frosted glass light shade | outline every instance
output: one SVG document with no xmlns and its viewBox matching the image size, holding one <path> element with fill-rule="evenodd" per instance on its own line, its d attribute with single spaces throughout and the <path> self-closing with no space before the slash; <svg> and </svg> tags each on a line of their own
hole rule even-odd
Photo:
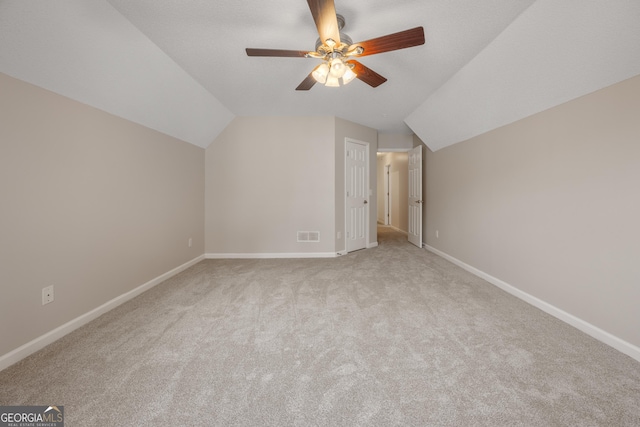
<svg viewBox="0 0 640 427">
<path fill-rule="evenodd" d="M 313 70 L 312 73 L 313 78 L 319 83 L 323 84 L 327 81 L 327 77 L 329 74 L 329 67 L 326 63 L 322 63 Z"/>
<path fill-rule="evenodd" d="M 338 78 L 331 75 L 330 74 L 327 78 L 325 85 L 325 86 L 332 87 L 339 87 L 340 85 L 339 80 Z"/>
<path fill-rule="evenodd" d="M 348 66 L 344 64 L 344 63 L 341 58 L 333 58 L 330 63 L 330 70 L 329 72 L 333 77 L 340 78 L 344 75 Z"/>
<path fill-rule="evenodd" d="M 352 81 L 353 79 L 357 77 L 357 76 L 347 65 L 346 69 L 347 68 L 342 78 L 343 85 L 345 85 Z"/>
<path fill-rule="evenodd" d="M 312 71 L 311 75 L 317 82 L 329 87 L 338 87 L 342 85 L 346 85 L 354 79 L 356 75 L 351 69 L 349 65 L 344 62 L 342 58 L 336 57 L 320 64 Z"/>
</svg>

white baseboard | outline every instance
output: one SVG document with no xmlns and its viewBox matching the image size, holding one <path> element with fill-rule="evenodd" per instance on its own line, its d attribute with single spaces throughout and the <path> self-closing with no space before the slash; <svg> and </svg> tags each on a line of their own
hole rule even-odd
<svg viewBox="0 0 640 427">
<path fill-rule="evenodd" d="M 205 259 L 274 259 L 285 258 L 289 259 L 302 258 L 334 258 L 338 256 L 338 253 L 332 252 L 325 253 L 209 253 L 205 254 Z"/>
<path fill-rule="evenodd" d="M 377 242 L 372 242 L 368 244 L 367 245 L 367 249 L 378 247 L 378 242 L 376 241 Z"/>
<path fill-rule="evenodd" d="M 159 276 L 128 292 L 117 297 L 94 309 L 62 325 L 0 357 L 0 371 L 16 363 L 57 340 L 95 319 L 118 306 L 132 299 L 147 290 L 170 278 L 192 266 L 204 259 L 204 254 Z"/>
<path fill-rule="evenodd" d="M 519 289 L 507 283 L 469 265 L 435 248 L 423 243 L 424 248 L 442 257 L 464 269 L 522 300 L 561 320 L 600 341 L 627 355 L 640 362 L 640 348 L 585 321 Z"/>
</svg>

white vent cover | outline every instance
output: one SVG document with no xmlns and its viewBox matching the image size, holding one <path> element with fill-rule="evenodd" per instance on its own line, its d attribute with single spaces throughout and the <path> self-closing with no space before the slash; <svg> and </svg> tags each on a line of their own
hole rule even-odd
<svg viewBox="0 0 640 427">
<path fill-rule="evenodd" d="M 319 231 L 298 231 L 297 234 L 297 242 L 319 242 Z"/>
</svg>

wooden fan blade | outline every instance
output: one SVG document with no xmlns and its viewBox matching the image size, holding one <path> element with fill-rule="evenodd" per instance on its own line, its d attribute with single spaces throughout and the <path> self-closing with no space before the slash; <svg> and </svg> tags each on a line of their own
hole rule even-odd
<svg viewBox="0 0 640 427">
<path fill-rule="evenodd" d="M 296 90 L 308 90 L 312 88 L 316 82 L 315 78 L 313 77 L 311 73 L 297 86 Z"/>
<path fill-rule="evenodd" d="M 246 52 L 248 56 L 274 57 L 306 57 L 307 51 L 286 50 L 278 49 L 266 49 L 246 48 Z"/>
<path fill-rule="evenodd" d="M 350 60 L 346 63 L 355 65 L 351 70 L 356 74 L 357 78 L 375 88 L 387 81 L 387 79 L 359 62 L 355 60 Z"/>
<path fill-rule="evenodd" d="M 424 31 L 423 27 L 417 27 L 415 28 L 399 32 L 361 42 L 355 43 L 349 47 L 349 51 L 353 50 L 358 46 L 364 48 L 364 52 L 356 56 L 364 56 L 376 54 L 421 45 L 425 43 Z"/>
<path fill-rule="evenodd" d="M 334 0 L 307 0 L 312 15 L 320 37 L 321 42 L 325 43 L 327 39 L 333 40 L 336 44 L 340 44 L 339 28 L 335 9 Z"/>
</svg>

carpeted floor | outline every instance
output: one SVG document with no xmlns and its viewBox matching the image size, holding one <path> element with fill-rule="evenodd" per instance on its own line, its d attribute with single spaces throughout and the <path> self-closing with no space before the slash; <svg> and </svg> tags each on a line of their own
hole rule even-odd
<svg viewBox="0 0 640 427">
<path fill-rule="evenodd" d="M 0 373 L 0 405 L 65 405 L 66 426 L 546 426 L 640 426 L 640 363 L 507 294 L 437 256 L 408 244 L 404 235 L 381 226 L 378 247 L 333 259 L 269 260 L 206 260 L 99 318 L 30 357 Z"/>
</svg>

